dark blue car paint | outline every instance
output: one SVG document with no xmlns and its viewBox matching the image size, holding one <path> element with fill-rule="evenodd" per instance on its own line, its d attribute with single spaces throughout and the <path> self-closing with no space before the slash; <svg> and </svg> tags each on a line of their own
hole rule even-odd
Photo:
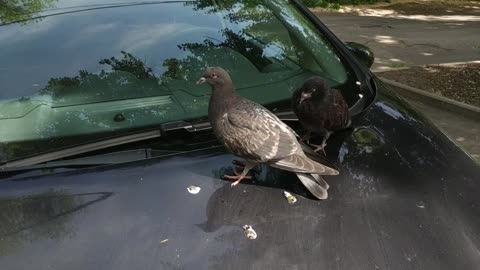
<svg viewBox="0 0 480 270">
<path fill-rule="evenodd" d="M 327 201 L 314 201 L 293 174 L 262 166 L 255 182 L 245 182 L 234 188 L 219 178 L 231 165 L 232 156 L 223 152 L 222 147 L 145 161 L 74 170 L 31 178 L 4 179 L 0 184 L 0 269 L 300 269 L 477 269 L 480 264 L 480 210 L 478 199 L 480 192 L 479 165 L 421 115 L 376 81 L 379 92 L 376 100 L 354 123 L 355 130 L 338 134 L 329 140 L 327 155 L 340 167 L 341 175 L 326 178 L 331 187 Z M 242 227 L 251 224 L 259 236 L 254 240 L 246 239 Z M 284 189 L 298 196 L 297 204 L 290 205 L 282 195 Z M 196 196 L 186 191 L 191 184 L 202 188 Z"/>
</svg>

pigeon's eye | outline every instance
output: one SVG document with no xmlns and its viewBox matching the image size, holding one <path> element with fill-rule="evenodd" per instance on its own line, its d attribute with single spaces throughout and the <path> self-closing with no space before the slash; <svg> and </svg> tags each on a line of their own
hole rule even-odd
<svg viewBox="0 0 480 270">
<path fill-rule="evenodd" d="M 215 79 L 215 78 L 219 77 L 214 73 L 212 75 L 211 73 L 211 78 Z"/>
</svg>

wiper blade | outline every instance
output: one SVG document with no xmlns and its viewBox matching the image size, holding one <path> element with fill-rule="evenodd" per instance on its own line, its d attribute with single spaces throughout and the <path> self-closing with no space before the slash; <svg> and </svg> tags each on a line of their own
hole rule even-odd
<svg viewBox="0 0 480 270">
<path fill-rule="evenodd" d="M 110 147 L 154 138 L 157 138 L 161 136 L 161 132 L 159 129 L 153 130 L 136 133 L 102 140 L 80 145 L 58 150 L 25 158 L 4 163 L 0 168 L 0 171 L 4 171 L 13 168 L 29 166 L 63 158 L 77 155 Z"/>
<path fill-rule="evenodd" d="M 211 129 L 210 122 L 205 122 L 189 123 L 185 121 L 176 121 L 161 124 L 159 128 L 146 131 L 141 131 L 115 137 L 100 140 L 53 151 L 3 163 L 0 167 L 0 171 L 7 171 L 20 170 L 25 167 L 31 166 L 73 156 L 103 149 L 115 146 L 157 138 L 163 136 L 167 133 L 176 130 L 185 130 L 191 133 L 207 130 Z M 299 121 L 293 111 L 284 111 L 275 113 L 282 121 Z"/>
<path fill-rule="evenodd" d="M 161 125 L 161 129 L 165 132 L 176 130 L 181 130 L 181 129 L 185 130 L 189 132 L 195 132 L 212 129 L 209 122 L 200 122 L 191 124 L 187 122 L 183 121 L 174 121 L 176 122 L 171 122 L 165 123 Z"/>
<path fill-rule="evenodd" d="M 73 159 L 53 161 L 35 165 L 28 166 L 16 167 L 7 168 L 3 170 L 5 172 L 23 170 L 27 171 L 31 170 L 51 168 L 66 167 L 79 167 L 92 166 L 105 165 L 129 162 L 148 159 L 154 157 L 162 156 L 172 154 L 177 154 L 185 151 L 159 150 L 153 150 L 149 148 L 143 149 L 138 149 L 122 151 L 104 154 L 96 155 Z"/>
</svg>

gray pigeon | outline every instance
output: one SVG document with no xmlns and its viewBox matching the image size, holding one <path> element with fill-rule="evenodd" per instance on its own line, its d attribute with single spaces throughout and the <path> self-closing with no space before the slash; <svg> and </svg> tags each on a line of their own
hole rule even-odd
<svg viewBox="0 0 480 270">
<path fill-rule="evenodd" d="M 244 159 L 246 163 L 241 174 L 235 172 L 235 176 L 226 175 L 223 177 L 236 181 L 232 183 L 233 187 L 246 177 L 247 173 L 258 164 L 263 163 L 288 171 L 294 172 L 310 192 L 319 199 L 326 199 L 328 195 L 327 190 L 329 186 L 320 175 L 337 175 L 338 171 L 333 167 L 324 165 L 308 157 L 313 156 L 311 152 L 306 154 L 302 148 L 302 144 L 297 139 L 295 132 L 275 115 L 261 105 L 237 95 L 230 77 L 226 71 L 219 67 L 209 67 L 196 84 L 208 83 L 212 89 L 212 94 L 210 98 L 208 115 L 215 135 L 228 151 Z"/>
<path fill-rule="evenodd" d="M 292 108 L 300 122 L 307 131 L 306 135 L 303 139 L 308 141 L 310 137 L 311 133 L 317 134 L 322 136 L 323 140 L 321 145 L 311 145 L 317 147 L 314 151 L 324 150 L 326 142 L 332 133 L 348 128 L 351 124 L 351 118 L 348 105 L 339 90 L 330 88 L 325 80 L 317 76 L 313 76 L 305 81 L 303 85 L 295 91 L 292 97 Z"/>
</svg>

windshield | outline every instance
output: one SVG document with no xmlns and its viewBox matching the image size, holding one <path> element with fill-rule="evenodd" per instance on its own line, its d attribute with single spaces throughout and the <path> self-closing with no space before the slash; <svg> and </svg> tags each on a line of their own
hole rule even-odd
<svg viewBox="0 0 480 270">
<path fill-rule="evenodd" d="M 48 10 L 43 17 L 13 17 L 24 21 L 12 23 L 12 16 L 1 18 L 0 43 L 0 161 L 6 161 L 91 140 L 175 121 L 197 121 L 206 119 L 210 90 L 208 86 L 194 84 L 207 66 L 221 66 L 228 70 L 239 94 L 262 104 L 273 110 L 287 108 L 292 92 L 308 77 L 315 74 L 326 78 L 332 86 L 343 90 L 350 105 L 359 97 L 353 92 L 355 80 L 322 34 L 291 4 L 284 0 L 262 1 L 209 1 L 126 4 L 94 4 L 90 1 L 53 1 L 48 1 Z"/>
</svg>

